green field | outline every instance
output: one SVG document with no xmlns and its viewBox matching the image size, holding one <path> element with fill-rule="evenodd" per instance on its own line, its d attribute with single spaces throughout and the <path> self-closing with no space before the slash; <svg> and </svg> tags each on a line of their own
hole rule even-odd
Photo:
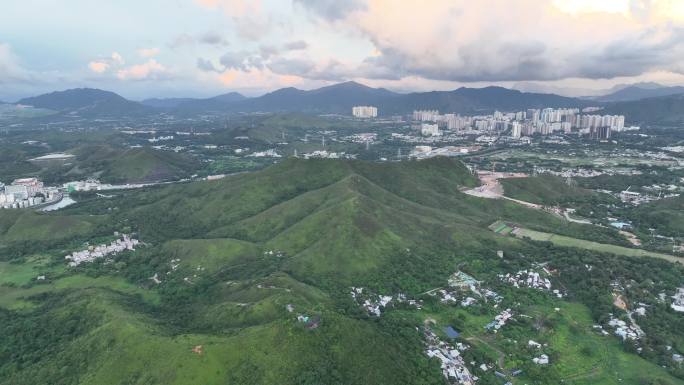
<svg viewBox="0 0 684 385">
<path fill-rule="evenodd" d="M 506 196 L 516 199 L 537 204 L 546 205 L 566 205 L 570 203 L 589 203 L 596 204 L 616 201 L 616 199 L 607 194 L 599 193 L 590 190 L 575 186 L 573 181 L 569 183 L 565 179 L 551 175 L 540 175 L 523 178 L 506 178 L 500 180 Z"/>
<path fill-rule="evenodd" d="M 151 291 L 143 290 L 120 278 L 112 277 L 103 277 L 95 278 L 77 275 L 72 275 L 47 283 L 34 285 L 28 288 L 0 286 L 0 307 L 9 308 L 22 308 L 34 306 L 30 301 L 30 297 L 36 295 L 46 293 L 56 293 L 60 291 L 64 291 L 80 289 L 103 288 L 131 295 L 139 295 L 150 303 L 155 303 L 159 301 L 158 294 Z"/>
<path fill-rule="evenodd" d="M 600 243 L 549 233 L 542 232 L 518 227 L 513 233 L 518 237 L 527 237 L 533 240 L 540 241 L 548 241 L 560 246 L 581 248 L 590 250 L 634 257 L 647 257 L 658 258 L 673 262 L 684 263 L 684 259 L 670 255 L 653 252 L 641 249 L 635 249 L 614 245 Z"/>
<path fill-rule="evenodd" d="M 502 221 L 497 221 L 490 225 L 489 228 L 490 229 L 496 233 L 502 235 L 508 235 L 514 229 L 510 225 Z"/>
</svg>

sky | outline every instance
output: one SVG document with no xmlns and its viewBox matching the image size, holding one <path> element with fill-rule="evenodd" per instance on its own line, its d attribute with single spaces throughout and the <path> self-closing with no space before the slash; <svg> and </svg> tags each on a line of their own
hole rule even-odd
<svg viewBox="0 0 684 385">
<path fill-rule="evenodd" d="M 557 92 L 572 96 L 586 95 L 618 85 L 639 82 L 656 82 L 667 85 L 684 85 L 684 0 L 214 0 L 0 0 L 0 100 L 9 101 L 50 91 L 79 87 L 108 89 L 134 100 L 152 97 L 206 97 L 234 91 L 253 96 L 284 87 L 310 89 L 349 80 L 397 91 L 451 90 L 462 86 L 477 87 L 496 85 L 534 91 Z"/>
</svg>

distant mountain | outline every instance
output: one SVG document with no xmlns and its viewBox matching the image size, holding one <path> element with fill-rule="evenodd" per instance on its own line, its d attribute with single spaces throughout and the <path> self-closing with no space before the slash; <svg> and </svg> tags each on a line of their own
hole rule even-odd
<svg viewBox="0 0 684 385">
<path fill-rule="evenodd" d="M 669 87 L 660 85 L 656 83 L 638 83 L 620 89 L 609 94 L 593 98 L 593 100 L 605 102 L 609 102 L 630 101 L 642 99 L 680 94 L 684 94 L 684 87 L 678 86 Z"/>
<path fill-rule="evenodd" d="M 211 112 L 220 112 L 228 110 L 230 105 L 234 103 L 246 100 L 248 98 L 241 94 L 236 92 L 231 92 L 225 94 L 203 99 L 188 99 L 183 102 L 179 103 L 175 106 L 178 112 L 190 113 Z"/>
<path fill-rule="evenodd" d="M 393 100 L 401 95 L 381 88 L 373 88 L 354 82 L 347 82 L 307 91 L 292 88 L 283 88 L 256 98 L 247 99 L 230 105 L 231 111 L 250 112 L 260 111 L 269 112 L 297 111 L 304 112 L 329 113 L 350 113 L 353 106 L 360 105 L 379 105 L 386 104 L 389 100 Z"/>
<path fill-rule="evenodd" d="M 21 100 L 19 103 L 85 117 L 130 116 L 155 113 L 164 110 L 186 115 L 206 113 L 253 112 L 290 112 L 350 114 L 354 105 L 372 105 L 378 107 L 380 115 L 407 114 L 416 109 L 436 109 L 444 113 L 487 113 L 496 110 L 509 111 L 548 107 L 582 107 L 596 104 L 596 102 L 550 94 L 521 92 L 500 87 L 462 88 L 452 91 L 439 91 L 402 94 L 393 92 L 383 88 L 373 88 L 354 82 L 346 82 L 311 90 L 302 90 L 294 88 L 285 88 L 254 98 L 248 98 L 238 93 L 233 92 L 205 99 L 177 98 L 145 100 L 141 103 L 130 101 L 114 93 L 95 89 L 76 89 L 52 93 Z"/>
<path fill-rule="evenodd" d="M 470 88 L 463 87 L 453 91 L 439 91 L 405 94 L 393 103 L 383 106 L 382 110 L 388 113 L 406 113 L 416 109 L 437 109 L 441 112 L 468 113 L 484 113 L 496 110 L 511 111 L 529 108 L 558 107 L 580 107 L 592 104 L 582 100 L 552 94 L 532 93 L 527 93 L 500 87 Z"/>
<path fill-rule="evenodd" d="M 139 103 L 128 100 L 113 92 L 96 89 L 86 88 L 79 88 L 54 92 L 20 100 L 18 104 L 53 110 L 66 114 L 92 118 L 95 117 L 109 117 L 132 116 L 145 114 L 153 112 L 152 109 Z"/>
<path fill-rule="evenodd" d="M 175 108 L 184 103 L 193 101 L 198 99 L 190 98 L 151 98 L 140 101 L 142 105 L 158 108 Z"/>
<path fill-rule="evenodd" d="M 586 88 L 572 87 L 563 87 L 534 82 L 518 82 L 509 87 L 512 89 L 518 90 L 522 92 L 534 93 L 555 94 L 570 97 L 583 97 L 590 98 L 595 96 L 602 95 L 616 91 L 612 89 L 608 91 L 606 90 L 595 90 Z"/>
<path fill-rule="evenodd" d="M 292 88 L 284 88 L 258 97 L 232 103 L 226 106 L 227 110 L 234 112 L 290 112 L 294 111 L 305 112 L 350 114 L 353 106 L 360 105 L 370 105 L 377 106 L 381 115 L 401 114 L 408 113 L 416 109 L 437 109 L 443 112 L 468 113 L 489 112 L 496 110 L 521 110 L 527 108 L 554 107 L 578 107 L 590 105 L 595 103 L 572 98 L 564 97 L 552 94 L 526 93 L 499 87 L 473 88 L 461 88 L 454 91 L 439 91 L 403 94 L 396 93 L 382 88 L 373 88 L 354 82 L 347 82 L 308 91 Z"/>
<path fill-rule="evenodd" d="M 613 103 L 606 107 L 605 113 L 625 115 L 628 122 L 638 124 L 643 123 L 668 124 L 684 122 L 684 94 L 666 96 L 642 99 L 638 100 Z"/>
</svg>

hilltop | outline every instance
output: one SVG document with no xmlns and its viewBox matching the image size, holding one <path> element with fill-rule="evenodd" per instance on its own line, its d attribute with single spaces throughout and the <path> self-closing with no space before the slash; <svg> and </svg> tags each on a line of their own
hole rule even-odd
<svg viewBox="0 0 684 385">
<path fill-rule="evenodd" d="M 77 169 L 72 173 L 82 173 L 99 174 L 103 182 L 112 183 L 138 183 L 176 180 L 190 176 L 198 167 L 197 161 L 186 156 L 169 151 L 157 150 L 147 147 L 124 149 L 118 149 L 105 145 L 90 145 L 80 147 L 74 150 L 77 162 Z"/>
<path fill-rule="evenodd" d="M 152 112 L 150 109 L 137 102 L 130 101 L 113 92 L 96 89 L 86 88 L 79 88 L 62 91 L 58 91 L 33 97 L 21 99 L 18 104 L 57 111 L 66 114 L 92 118 L 99 117 L 134 116 Z"/>
<path fill-rule="evenodd" d="M 382 162 L 290 158 L 258 172 L 233 175 L 219 180 L 188 183 L 118 193 L 110 197 L 84 196 L 82 202 L 54 214 L 15 213 L 0 219 L 0 271 L 9 272 L 0 276 L 0 384 L 36 384 L 59 378 L 62 383 L 95 384 L 323 384 L 444 384 L 438 361 L 427 357 L 423 329 L 434 323 L 436 333 L 443 338 L 442 327 L 452 325 L 464 333 L 458 341 L 470 347 L 462 352 L 466 362 L 487 363 L 507 373 L 523 367 L 522 382 L 551 384 L 587 371 L 597 383 L 618 384 L 618 378 L 635 385 L 644 375 L 673 384 L 682 383 L 662 368 L 634 354 L 625 352 L 616 338 L 599 336 L 591 327 L 611 308 L 610 277 L 627 275 L 642 287 L 644 278 L 631 273 L 648 264 L 650 275 L 668 292 L 681 275 L 681 269 L 665 262 L 568 249 L 497 234 L 488 228 L 494 221 L 514 222 L 530 228 L 594 240 L 611 240 L 612 230 L 570 223 L 547 213 L 504 200 L 485 200 L 459 192 L 479 183 L 463 163 L 453 158 L 435 158 L 422 161 Z M 427 293 L 446 286 L 450 276 L 458 270 L 469 272 L 504 297 L 498 303 L 481 301 L 470 307 L 448 304 Z M 571 293 L 566 301 L 532 289 L 515 289 L 502 284 L 496 274 L 516 271 L 543 262 L 564 274 L 552 276 L 553 284 Z M 111 242 L 113 230 L 133 233 L 146 244 L 137 249 L 73 268 L 66 268 L 63 255 L 90 245 Z M 381 316 L 371 315 L 350 296 L 351 286 L 399 299 L 398 293 L 421 300 L 421 308 L 399 303 L 383 307 Z M 555 365 L 542 369 L 533 365 L 530 351 L 510 343 L 515 337 L 523 342 L 533 338 L 549 344 Z M 487 332 L 484 326 L 507 306 L 530 318 L 518 317 L 497 334 Z M 483 385 L 499 383 L 492 370 L 483 371 L 471 365 Z M 661 320 L 671 316 L 666 309 L 653 308 Z M 29 231 L 35 223 L 43 224 L 36 233 Z M 595 267 L 590 273 L 582 268 L 590 264 Z M 672 339 L 669 331 L 658 338 Z"/>
</svg>

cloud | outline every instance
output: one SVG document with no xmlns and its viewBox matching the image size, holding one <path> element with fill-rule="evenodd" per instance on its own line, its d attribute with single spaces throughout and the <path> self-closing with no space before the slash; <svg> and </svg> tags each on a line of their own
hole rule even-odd
<svg viewBox="0 0 684 385">
<path fill-rule="evenodd" d="M 228 41 L 220 34 L 212 31 L 209 31 L 200 36 L 198 40 L 200 43 L 217 46 L 225 46 L 229 45 Z"/>
<path fill-rule="evenodd" d="M 184 33 L 175 37 L 174 40 L 168 45 L 172 48 L 179 48 L 183 46 L 191 45 L 195 45 L 196 39 L 192 36 L 186 33 Z"/>
<path fill-rule="evenodd" d="M 247 71 L 253 68 L 263 68 L 264 58 L 257 53 L 253 53 L 246 51 L 239 51 L 237 52 L 228 52 L 221 56 L 219 60 L 220 64 L 224 66 L 225 69 L 232 69 L 244 71 Z"/>
<path fill-rule="evenodd" d="M 213 31 L 208 31 L 202 34 L 192 35 L 185 33 L 178 35 L 174 39 L 169 45 L 171 48 L 176 49 L 185 46 L 202 45 L 206 45 L 220 47 L 224 47 L 229 45 L 229 41 L 220 33 Z"/>
<path fill-rule="evenodd" d="M 234 17 L 243 17 L 258 13 L 261 11 L 261 0 L 195 0 L 195 3 L 205 8 L 212 9 L 219 9 L 223 10 L 225 14 Z"/>
<path fill-rule="evenodd" d="M 158 48 L 142 48 L 137 50 L 139 56 L 140 56 L 144 58 L 148 58 L 156 56 L 160 53 L 160 49 Z"/>
<path fill-rule="evenodd" d="M 274 21 L 266 14 L 262 10 L 262 5 L 260 0 L 194 0 L 196 4 L 206 9 L 215 10 L 219 10 L 232 19 L 232 26 L 235 32 L 240 38 L 251 41 L 256 41 L 261 39 L 271 31 Z"/>
<path fill-rule="evenodd" d="M 467 0 L 431 0 L 428 7 L 423 0 L 370 0 L 350 2 L 307 0 L 293 0 L 324 22 L 332 22 L 322 26 L 369 41 L 378 52 L 356 63 L 356 69 L 349 68 L 313 73 L 319 75 L 348 75 L 373 79 L 393 80 L 410 77 L 456 82 L 544 81 L 568 78 L 587 78 L 596 79 L 638 75 L 650 71 L 681 71 L 684 65 L 684 10 L 681 17 L 666 16 L 662 9 L 674 10 L 670 0 L 656 0 L 636 2 L 628 0 L 608 0 L 600 2 L 586 0 L 485 0 L 474 2 Z M 339 58 L 332 52 L 331 59 Z M 635 3 L 639 4 L 637 13 Z"/>
<path fill-rule="evenodd" d="M 275 87 L 286 87 L 298 85 L 306 80 L 296 76 L 276 74 L 265 68 L 261 69 L 253 68 L 247 71 L 241 71 L 232 69 L 219 73 L 215 73 L 210 75 L 204 79 L 205 83 L 213 85 L 217 83 L 233 90 L 241 90 L 241 92 L 254 93 L 261 93 L 267 90 L 271 90 Z"/>
<path fill-rule="evenodd" d="M 125 62 L 122 56 L 117 52 L 113 52 L 111 55 L 111 60 L 112 58 L 113 62 L 119 65 L 121 65 L 125 64 Z"/>
<path fill-rule="evenodd" d="M 309 45 L 308 44 L 307 42 L 302 40 L 297 40 L 299 41 L 292 41 L 285 44 L 284 47 L 285 50 L 303 50 L 307 49 Z"/>
<path fill-rule="evenodd" d="M 197 63 L 197 68 L 204 72 L 222 72 L 214 66 L 214 64 L 209 60 L 202 58 L 198 58 Z"/>
<path fill-rule="evenodd" d="M 101 61 L 90 61 L 88 65 L 89 69 L 93 72 L 98 73 L 104 73 L 109 68 L 109 64 L 105 62 Z"/>
<path fill-rule="evenodd" d="M 158 79 L 169 73 L 166 67 L 159 63 L 154 59 L 149 59 L 148 61 L 142 64 L 133 65 L 119 70 L 116 75 L 119 80 L 145 80 Z"/>
<path fill-rule="evenodd" d="M 5 43 L 0 43 L 0 84 L 6 84 L 16 82 L 23 82 L 28 81 L 32 78 L 31 73 L 22 67 L 19 63 L 19 59 L 12 50 L 10 45 Z"/>
<path fill-rule="evenodd" d="M 269 17 L 260 16 L 233 17 L 233 26 L 236 33 L 240 38 L 250 41 L 256 41 L 260 40 L 270 33 L 276 22 Z"/>
<path fill-rule="evenodd" d="M 271 71 L 278 74 L 291 75 L 295 75 L 305 77 L 310 77 L 309 73 L 316 67 L 315 63 L 312 60 L 296 58 L 292 59 L 282 58 L 278 58 L 268 63 L 267 66 Z"/>
<path fill-rule="evenodd" d="M 93 72 L 98 74 L 102 74 L 110 70 L 121 66 L 125 64 L 124 58 L 117 52 L 113 52 L 109 57 L 105 57 L 88 62 L 88 68 Z"/>
<path fill-rule="evenodd" d="M 330 21 L 340 20 L 346 17 L 351 13 L 355 11 L 366 9 L 364 2 L 359 0 L 294 0 L 294 3 L 300 5 L 318 16 Z"/>
<path fill-rule="evenodd" d="M 214 65 L 212 61 L 202 58 L 198 58 L 197 63 L 197 68 L 204 72 L 223 72 L 229 70 L 234 70 L 246 72 L 256 69 L 261 69 L 268 67 L 272 72 L 284 75 L 293 75 L 302 76 L 311 73 L 316 66 L 315 62 L 307 58 L 301 57 L 285 57 L 281 55 L 291 52 L 305 50 L 309 45 L 304 41 L 291 41 L 280 46 L 266 45 L 260 45 L 258 49 L 252 50 L 233 51 L 227 52 L 219 58 L 220 68 Z"/>
</svg>

